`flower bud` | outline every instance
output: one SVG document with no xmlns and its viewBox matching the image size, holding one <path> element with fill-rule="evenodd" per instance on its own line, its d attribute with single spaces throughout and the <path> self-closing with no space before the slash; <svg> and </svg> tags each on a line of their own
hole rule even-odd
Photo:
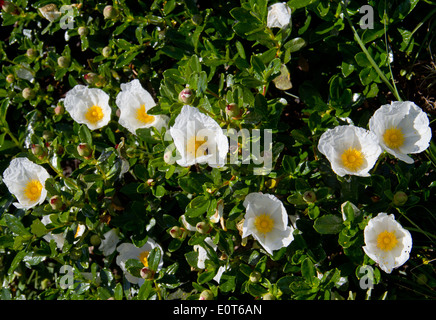
<svg viewBox="0 0 436 320">
<path fill-rule="evenodd" d="M 242 113 L 242 111 L 237 104 L 233 103 L 231 103 L 227 105 L 225 109 L 227 115 L 230 117 L 234 119 L 238 119 L 241 117 Z"/>
<path fill-rule="evenodd" d="M 102 55 L 107 58 L 111 55 L 112 51 L 112 49 L 108 46 L 107 46 L 103 48 L 102 51 Z"/>
<path fill-rule="evenodd" d="M 64 114 L 65 110 L 64 106 L 62 104 L 58 104 L 54 109 L 54 113 L 57 115 L 61 115 Z"/>
<path fill-rule="evenodd" d="M 84 76 L 85 81 L 89 84 L 94 84 L 94 82 L 96 82 L 98 78 L 98 75 L 95 73 L 91 73 L 93 72 L 89 73 L 88 73 L 85 75 Z"/>
<path fill-rule="evenodd" d="M 111 5 L 107 5 L 104 9 L 103 12 L 104 18 L 107 19 L 113 19 L 117 18 L 118 14 L 118 10 L 112 6 Z"/>
<path fill-rule="evenodd" d="M 87 27 L 83 26 L 82 26 L 78 28 L 78 33 L 80 37 L 84 37 L 84 36 L 88 35 L 89 31 L 89 29 Z"/>
<path fill-rule="evenodd" d="M 396 206 L 402 206 L 407 202 L 408 198 L 408 197 L 406 193 L 402 191 L 397 191 L 399 192 L 396 192 L 393 198 L 393 204 Z"/>
<path fill-rule="evenodd" d="M 257 271 L 253 271 L 250 275 L 249 278 L 250 282 L 255 283 L 256 283 L 260 281 L 262 277 L 261 273 Z"/>
<path fill-rule="evenodd" d="M 5 12 L 13 15 L 17 15 L 19 13 L 17 8 L 16 5 L 8 1 L 0 1 L 1 7 L 1 9 Z"/>
<path fill-rule="evenodd" d="M 13 83 L 15 79 L 14 76 L 15 75 L 10 74 L 8 76 L 7 74 L 6 81 L 9 83 Z"/>
<path fill-rule="evenodd" d="M 312 203 L 316 201 L 317 199 L 315 192 L 311 191 L 306 191 L 303 195 L 303 199 L 305 202 Z"/>
<path fill-rule="evenodd" d="M 23 98 L 27 100 L 31 100 L 35 98 L 36 95 L 35 94 L 34 90 L 30 88 L 24 88 L 22 92 L 22 94 Z"/>
<path fill-rule="evenodd" d="M 140 276 L 144 279 L 151 279 L 153 276 L 153 272 L 147 267 L 143 267 L 145 268 L 142 268 L 140 272 Z"/>
<path fill-rule="evenodd" d="M 65 56 L 60 56 L 57 60 L 57 62 L 59 66 L 59 67 L 64 68 L 68 68 L 70 64 L 70 58 Z"/>
<path fill-rule="evenodd" d="M 275 300 L 275 296 L 272 294 L 268 292 L 269 293 L 264 294 L 262 297 L 263 300 Z"/>
<path fill-rule="evenodd" d="M 90 244 L 94 246 L 99 246 L 101 244 L 101 240 L 99 236 L 96 234 L 95 234 L 90 237 Z"/>
<path fill-rule="evenodd" d="M 192 90 L 188 88 L 184 88 L 179 94 L 179 98 L 178 96 L 180 102 L 185 104 L 189 104 L 193 101 L 194 97 Z"/>
<path fill-rule="evenodd" d="M 77 148 L 78 154 L 83 157 L 88 158 L 92 155 L 92 148 L 86 143 L 80 143 Z"/>
<path fill-rule="evenodd" d="M 213 300 L 214 296 L 211 290 L 205 290 L 201 292 L 199 300 Z"/>
<path fill-rule="evenodd" d="M 171 237 L 176 238 L 180 238 L 182 236 L 183 232 L 184 231 L 177 226 L 173 226 L 175 227 L 171 228 L 170 232 L 169 232 L 171 236 Z"/>
<path fill-rule="evenodd" d="M 210 225 L 205 222 L 201 221 L 203 222 L 198 222 L 196 225 L 196 229 L 199 233 L 204 234 L 209 233 L 211 229 Z"/>
<path fill-rule="evenodd" d="M 28 50 L 27 48 L 26 54 L 28 58 L 32 59 L 36 57 L 37 55 L 37 51 L 35 49 L 31 48 L 29 48 Z"/>
<path fill-rule="evenodd" d="M 42 290 L 46 290 L 51 284 L 50 280 L 47 278 L 45 278 L 45 279 L 41 281 L 41 288 Z"/>
<path fill-rule="evenodd" d="M 31 150 L 32 154 L 36 155 L 34 156 L 39 156 L 43 154 L 44 153 L 44 149 L 38 144 L 32 144 L 31 146 Z"/>
<path fill-rule="evenodd" d="M 60 196 L 56 195 L 50 198 L 49 202 L 53 210 L 58 210 L 62 209 L 63 205 L 63 203 Z"/>
</svg>

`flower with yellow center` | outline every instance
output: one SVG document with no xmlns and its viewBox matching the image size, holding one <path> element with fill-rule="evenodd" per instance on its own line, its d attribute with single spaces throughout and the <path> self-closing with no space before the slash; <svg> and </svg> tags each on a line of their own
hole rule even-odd
<svg viewBox="0 0 436 320">
<path fill-rule="evenodd" d="M 381 269 L 387 273 L 391 273 L 393 269 L 401 266 L 409 259 L 409 255 L 412 248 L 412 238 L 408 230 L 404 229 L 395 219 L 394 215 L 381 212 L 375 217 L 369 220 L 367 225 L 364 230 L 364 239 L 365 245 L 363 249 L 366 254 L 379 265 Z"/>
<path fill-rule="evenodd" d="M 382 105 L 379 109 L 375 111 L 369 122 L 369 129 L 376 134 L 379 140 L 381 147 L 387 152 L 400 160 L 410 164 L 414 162 L 408 154 L 420 153 L 429 147 L 432 134 L 427 114 L 420 108 L 412 102 L 408 101 L 402 102 L 395 101 L 390 104 Z"/>
<path fill-rule="evenodd" d="M 65 109 L 75 121 L 81 124 L 86 124 L 90 130 L 95 130 L 103 127 L 107 125 L 111 118 L 111 109 L 109 105 L 109 97 L 103 90 L 96 88 L 89 88 L 83 85 L 76 85 L 74 88 L 67 92 L 64 102 Z"/>
<path fill-rule="evenodd" d="M 351 125 L 346 125 L 342 126 L 338 126 L 323 133 L 318 144 L 318 150 L 327 157 L 331 165 L 333 171 L 339 176 L 350 175 L 365 176 L 369 176 L 369 172 L 375 164 L 381 152 L 381 148 L 377 136 L 373 133 L 362 128 Z"/>
<path fill-rule="evenodd" d="M 255 193 L 249 193 L 244 200 L 244 206 L 246 207 L 246 211 L 242 228 L 242 237 L 243 239 L 251 235 L 258 241 L 269 254 L 273 254 L 273 251 L 289 245 L 293 240 L 293 227 L 288 225 L 288 216 L 285 208 L 283 204 L 278 198 L 271 194 Z"/>
<path fill-rule="evenodd" d="M 221 128 L 218 123 L 209 116 L 202 113 L 196 108 L 188 105 L 182 107 L 180 114 L 176 117 L 174 125 L 170 128 L 169 132 L 173 140 L 177 152 L 176 161 L 179 165 L 186 167 L 198 163 L 206 163 L 212 167 L 220 167 L 224 166 L 229 148 L 229 144 L 228 139 Z"/>
<path fill-rule="evenodd" d="M 148 113 L 150 109 L 156 106 L 156 104 L 153 98 L 149 92 L 143 88 L 139 80 L 136 79 L 126 83 L 121 84 L 121 89 L 116 98 L 116 104 L 120 111 L 119 124 L 135 135 L 137 129 L 154 127 L 160 131 L 164 126 L 166 129 L 169 119 L 167 115 L 152 115 Z"/>
<path fill-rule="evenodd" d="M 158 268 L 159 271 L 163 265 L 163 252 L 161 247 L 153 239 L 149 238 L 143 246 L 139 248 L 131 243 L 123 243 L 118 246 L 117 250 L 119 254 L 116 258 L 116 262 L 118 266 L 122 269 L 126 278 L 129 282 L 133 284 L 137 284 L 141 286 L 144 282 L 144 279 L 131 275 L 127 270 L 125 264 L 130 259 L 136 259 L 142 263 L 144 267 L 148 267 L 148 256 L 151 251 L 156 247 L 161 250 L 161 259 Z"/>
<path fill-rule="evenodd" d="M 50 177 L 45 168 L 32 162 L 26 158 L 22 157 L 20 158 L 16 158 L 12 160 L 8 168 L 3 172 L 3 180 L 11 193 L 16 196 L 18 203 L 13 204 L 18 208 L 29 209 L 44 202 L 47 195 L 47 192 L 44 185 L 46 179 Z"/>
</svg>

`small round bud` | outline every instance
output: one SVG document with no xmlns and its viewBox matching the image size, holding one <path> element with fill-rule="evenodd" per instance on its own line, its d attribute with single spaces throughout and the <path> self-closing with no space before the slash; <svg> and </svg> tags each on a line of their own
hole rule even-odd
<svg viewBox="0 0 436 320">
<path fill-rule="evenodd" d="M 99 76 L 95 73 L 87 73 L 84 77 L 85 81 L 89 84 L 93 84 L 97 81 L 98 77 Z"/>
<path fill-rule="evenodd" d="M 148 179 L 147 180 L 146 182 L 149 187 L 150 185 L 150 187 L 155 185 L 155 183 L 154 179 L 150 179 L 152 178 Z"/>
<path fill-rule="evenodd" d="M 402 191 L 397 191 L 399 192 L 396 192 L 393 198 L 393 204 L 397 206 L 402 206 L 407 202 L 408 198 L 407 194 L 406 193 Z"/>
<path fill-rule="evenodd" d="M 211 229 L 210 225 L 205 222 L 201 221 L 196 224 L 196 229 L 199 233 L 204 234 L 208 233 Z"/>
<path fill-rule="evenodd" d="M 68 68 L 70 64 L 70 58 L 65 56 L 60 56 L 57 60 L 58 66 L 62 68 Z"/>
<path fill-rule="evenodd" d="M 257 271 L 253 271 L 250 275 L 249 278 L 250 282 L 255 283 L 256 283 L 260 281 L 262 277 L 261 273 Z"/>
<path fill-rule="evenodd" d="M 272 294 L 268 292 L 269 293 L 264 294 L 262 297 L 263 300 L 275 300 L 275 296 Z"/>
<path fill-rule="evenodd" d="M 241 117 L 242 113 L 242 111 L 237 104 L 233 103 L 231 103 L 227 105 L 225 109 L 227 115 L 230 117 L 234 119 L 238 119 Z"/>
<path fill-rule="evenodd" d="M 90 244 L 94 246 L 99 246 L 101 243 L 101 238 L 96 234 L 95 234 L 90 237 Z"/>
<path fill-rule="evenodd" d="M 35 94 L 34 90 L 30 88 L 24 88 L 22 92 L 22 94 L 23 98 L 27 100 L 31 100 L 35 98 L 36 95 Z"/>
<path fill-rule="evenodd" d="M 80 143 L 77 147 L 78 154 L 83 157 L 88 158 L 92 155 L 92 148 L 86 143 Z"/>
<path fill-rule="evenodd" d="M 171 229 L 169 233 L 170 233 L 171 237 L 175 238 L 179 238 L 181 237 L 183 233 L 182 229 L 181 229 L 177 226 L 175 226 L 172 228 Z"/>
<path fill-rule="evenodd" d="M 6 81 L 9 83 L 13 83 L 15 79 L 14 75 L 10 74 L 8 76 L 7 74 Z"/>
<path fill-rule="evenodd" d="M 88 35 L 89 31 L 89 29 L 87 27 L 83 26 L 82 26 L 78 28 L 78 32 L 79 36 L 83 37 L 87 35 Z"/>
<path fill-rule="evenodd" d="M 102 51 L 102 55 L 107 58 L 111 55 L 112 51 L 113 50 L 109 47 L 107 46 L 103 48 Z"/>
<path fill-rule="evenodd" d="M 60 196 L 56 195 L 50 198 L 49 202 L 53 210 L 59 210 L 63 207 L 63 203 Z"/>
<path fill-rule="evenodd" d="M 147 267 L 143 267 L 145 268 L 142 268 L 140 272 L 140 276 L 144 279 L 151 279 L 153 276 L 153 272 Z"/>
<path fill-rule="evenodd" d="M 315 192 L 311 191 L 306 191 L 303 195 L 303 199 L 305 202 L 312 203 L 316 201 L 317 199 Z"/>
<path fill-rule="evenodd" d="M 58 104 L 54 109 L 54 113 L 57 115 L 61 115 L 64 114 L 65 110 L 64 106 L 62 104 Z"/>
<path fill-rule="evenodd" d="M 110 5 L 109 5 L 104 8 L 103 13 L 105 19 L 113 19 L 117 18 L 118 14 L 118 10 L 112 6 Z"/>
<path fill-rule="evenodd" d="M 31 48 L 29 48 L 28 50 L 27 48 L 26 54 L 28 58 L 32 59 L 36 57 L 37 55 L 37 51 L 35 49 Z"/>
<path fill-rule="evenodd" d="M 178 97 L 180 102 L 186 104 L 190 104 L 193 100 L 194 96 L 192 90 L 188 88 L 185 88 L 180 92 Z"/>
<path fill-rule="evenodd" d="M 32 154 L 36 155 L 34 156 L 39 156 L 43 154 L 44 152 L 43 146 L 42 148 L 39 144 L 32 144 L 31 146 L 31 150 Z"/>
<path fill-rule="evenodd" d="M 12 3 L 8 1 L 0 1 L 1 6 L 1 10 L 2 8 L 4 12 L 11 14 L 17 14 L 17 7 Z"/>
<path fill-rule="evenodd" d="M 200 295 L 199 300 L 213 300 L 214 296 L 211 290 L 205 290 L 203 291 L 202 291 Z"/>
</svg>

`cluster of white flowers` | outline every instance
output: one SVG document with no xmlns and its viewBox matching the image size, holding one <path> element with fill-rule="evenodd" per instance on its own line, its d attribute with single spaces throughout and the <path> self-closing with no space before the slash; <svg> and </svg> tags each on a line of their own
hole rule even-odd
<svg viewBox="0 0 436 320">
<path fill-rule="evenodd" d="M 431 131 L 427 114 L 411 101 L 397 102 L 381 106 L 373 115 L 369 121 L 369 130 L 351 125 L 340 126 L 326 131 L 321 137 L 318 144 L 318 150 L 327 157 L 334 172 L 339 176 L 349 175 L 364 176 L 370 176 L 369 172 L 374 166 L 380 154 L 384 151 L 409 164 L 413 163 L 413 159 L 408 154 L 420 153 L 429 147 L 431 136 Z"/>
<path fill-rule="evenodd" d="M 136 130 L 140 128 L 149 128 L 153 126 L 159 130 L 167 125 L 168 119 L 167 115 L 151 115 L 147 113 L 150 109 L 156 105 L 150 93 L 143 88 L 138 79 L 125 84 L 121 84 L 121 89 L 116 98 L 116 104 L 120 111 L 119 124 L 124 127 L 133 134 L 136 134 Z M 107 125 L 111 119 L 112 108 L 109 105 L 109 97 L 102 89 L 94 88 L 89 88 L 83 85 L 77 85 L 67 93 L 64 102 L 65 108 L 76 122 L 87 125 L 90 130 L 94 130 L 99 129 Z"/>
</svg>

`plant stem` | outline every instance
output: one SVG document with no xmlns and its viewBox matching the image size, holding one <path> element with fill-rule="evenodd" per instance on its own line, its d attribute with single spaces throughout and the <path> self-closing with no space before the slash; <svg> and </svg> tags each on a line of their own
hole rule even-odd
<svg viewBox="0 0 436 320">
<path fill-rule="evenodd" d="M 364 44 L 353 25 L 349 16 L 346 8 L 344 8 L 343 12 L 353 32 L 354 36 L 355 39 L 365 54 L 368 60 L 374 69 L 382 80 L 388 87 L 392 92 L 398 101 L 402 101 L 402 100 L 395 86 L 392 85 L 386 77 L 385 75 L 380 69 L 368 51 Z"/>
</svg>

